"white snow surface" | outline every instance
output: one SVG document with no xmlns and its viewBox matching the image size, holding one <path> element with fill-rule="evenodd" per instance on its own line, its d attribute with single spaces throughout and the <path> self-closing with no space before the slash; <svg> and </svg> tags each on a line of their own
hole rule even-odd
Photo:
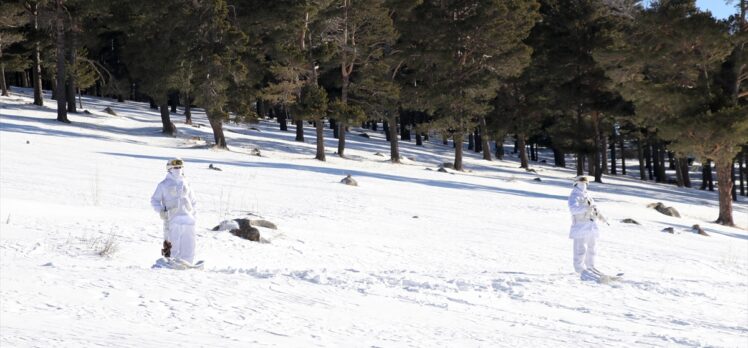
<svg viewBox="0 0 748 348">
<path fill-rule="evenodd" d="M 605 177 L 605 184 L 592 184 L 590 190 L 612 226 L 603 226 L 598 246 L 598 268 L 608 273 L 625 272 L 624 280 L 607 285 L 581 281 L 572 268 L 572 242 L 568 237 L 570 218 L 566 205 L 575 171 L 532 162 L 537 174 L 525 172 L 510 154 L 505 161 L 484 162 L 473 151 L 466 151 L 466 172 L 437 173 L 437 163 L 452 161 L 453 149 L 435 140 L 420 148 L 409 142 L 400 143 L 406 164 L 389 164 L 388 145 L 381 132 L 353 128 L 348 137 L 347 160 L 333 154 L 337 142 L 326 129 L 327 163 L 314 160 L 314 129 L 306 124 L 306 143 L 295 142 L 293 128 L 283 133 L 272 120 L 253 125 L 226 124 L 225 129 L 230 151 L 211 149 L 204 141 L 213 137 L 204 113 L 194 110 L 196 127 L 185 125 L 182 113 L 171 115 L 180 132 L 177 137 L 162 136 L 159 113 L 145 104 L 83 97 L 84 107 L 92 114 L 70 114 L 71 125 L 57 122 L 54 100 L 46 99 L 44 107 L 33 106 L 29 89 L 15 88 L 10 97 L 0 97 L 0 346 L 5 347 L 198 347 L 437 347 L 580 347 L 685 346 L 748 347 L 748 207 L 743 196 L 733 207 L 738 229 L 712 224 L 718 213 L 716 193 L 641 182 L 634 177 Z M 149 205 L 150 195 L 165 174 L 165 160 L 176 156 L 186 159 L 186 174 L 198 196 L 197 259 L 206 261 L 205 270 L 150 269 L 160 255 L 163 224 Z M 212 228 L 224 219 L 263 218 L 278 224 L 278 230 L 259 228 L 269 244 L 251 242 Z M 645 206 L 660 201 L 679 210 L 683 218 L 667 217 Z M 349 173 L 359 184 L 358 188 L 338 183 Z M 702 225 L 709 238 L 688 231 L 693 224 Z M 116 251 L 101 256 L 97 253 L 110 240 Z M 621 224 L 623 218 L 635 218 L 641 225 Z M 261 149 L 262 157 L 251 156 L 253 148 Z M 665 227 L 674 227 L 676 234 L 660 232 Z M 119 116 L 102 112 L 109 105 Z M 366 130 L 372 139 L 356 135 Z M 207 169 L 210 163 L 223 171 Z"/>
</svg>

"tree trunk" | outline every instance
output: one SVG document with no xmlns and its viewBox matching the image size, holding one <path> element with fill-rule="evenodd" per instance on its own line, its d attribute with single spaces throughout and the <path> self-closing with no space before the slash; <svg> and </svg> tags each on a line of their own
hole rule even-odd
<svg viewBox="0 0 748 348">
<path fill-rule="evenodd" d="M 733 201 L 737 201 L 737 189 L 735 183 L 735 161 L 734 158 L 731 164 L 731 174 L 730 172 L 731 184 L 732 187 L 731 192 L 731 196 Z"/>
<path fill-rule="evenodd" d="M 386 141 L 390 141 L 391 139 L 389 122 L 385 120 L 384 122 L 383 120 L 383 130 L 385 134 L 386 140 Z M 396 129 L 396 126 L 395 127 Z"/>
<path fill-rule="evenodd" d="M 730 226 L 734 226 L 734 223 L 732 213 L 732 200 L 731 193 L 733 184 L 731 174 L 732 160 L 722 160 L 715 163 L 716 164 L 718 184 L 719 202 L 719 216 L 715 223 Z"/>
<path fill-rule="evenodd" d="M 57 100 L 56 93 L 57 95 L 57 80 L 58 79 L 54 78 L 50 80 L 51 88 L 51 99 L 53 100 Z"/>
<path fill-rule="evenodd" d="M 56 69 L 57 71 L 56 76 L 57 80 L 56 84 L 57 110 L 57 121 L 66 123 L 70 123 L 67 116 L 65 85 L 66 70 L 65 61 L 65 31 L 64 22 L 66 14 L 64 8 L 64 0 L 56 0 Z"/>
<path fill-rule="evenodd" d="M 300 119 L 295 121 L 296 125 L 296 130 L 295 141 L 302 142 L 304 142 L 304 131 L 303 120 Z"/>
<path fill-rule="evenodd" d="M 620 137 L 620 146 L 621 152 L 620 156 L 621 160 L 621 169 L 622 175 L 626 175 L 626 164 L 625 159 L 626 161 L 625 150 L 624 141 L 623 137 Z"/>
<path fill-rule="evenodd" d="M 653 157 L 653 164 L 654 168 L 655 180 L 658 183 L 663 182 L 663 180 L 660 173 L 660 153 L 659 146 L 657 145 L 653 145 L 652 149 Z"/>
<path fill-rule="evenodd" d="M 658 176 L 660 179 L 659 183 L 660 182 L 665 183 L 669 182 L 666 174 L 665 159 L 665 152 L 666 152 L 663 145 L 659 143 L 658 147 L 659 161 L 659 167 Z"/>
<path fill-rule="evenodd" d="M 474 139 L 473 134 L 474 133 L 470 132 L 468 134 L 468 145 L 467 149 L 469 150 L 473 150 L 474 148 Z"/>
<path fill-rule="evenodd" d="M 68 74 L 66 84 L 66 88 L 67 108 L 69 113 L 77 113 L 75 95 L 76 97 L 76 76 L 73 74 Z M 69 36 L 69 46 L 67 50 L 67 62 L 69 67 L 75 66 L 77 58 L 76 57 L 76 39 L 75 34 L 72 30 L 68 32 Z"/>
<path fill-rule="evenodd" d="M 707 160 L 702 166 L 702 183 L 700 189 L 702 190 L 706 190 L 707 188 L 711 191 L 713 191 L 713 184 L 712 175 L 711 160 Z"/>
<path fill-rule="evenodd" d="M 617 167 L 616 148 L 616 144 L 615 139 L 612 138 L 610 142 L 610 174 L 615 175 L 617 175 Z"/>
<path fill-rule="evenodd" d="M 315 129 L 316 127 L 316 152 L 315 159 L 322 161 L 326 161 L 324 147 L 324 120 L 321 118 L 316 121 Z"/>
<path fill-rule="evenodd" d="M 447 134 L 442 134 L 442 141 L 443 145 L 448 145 L 448 138 Z"/>
<path fill-rule="evenodd" d="M 675 155 L 672 151 L 667 151 L 668 162 L 669 164 L 668 169 L 673 170 L 675 170 L 677 166 L 676 162 Z"/>
<path fill-rule="evenodd" d="M 529 160 L 532 161 L 537 161 L 536 155 L 535 152 L 535 145 L 534 143 L 530 143 L 529 146 Z"/>
<path fill-rule="evenodd" d="M 610 174 L 609 168 L 608 165 L 608 137 L 604 134 L 600 134 L 600 138 L 601 142 L 600 151 L 602 156 L 601 160 L 602 168 L 602 174 Z"/>
<path fill-rule="evenodd" d="M 390 137 L 390 143 L 391 163 L 400 163 L 399 146 L 397 135 L 393 137 Z M 397 131 L 397 123 L 396 118 L 390 121 L 392 122 L 388 122 L 389 128 L 388 133 L 395 134 Z"/>
<path fill-rule="evenodd" d="M 644 154 L 646 161 L 646 167 L 648 174 L 648 180 L 654 180 L 653 171 L 652 151 L 652 147 L 649 141 L 645 142 Z"/>
<path fill-rule="evenodd" d="M 344 119 L 339 122 L 338 139 L 338 156 L 340 157 L 344 157 L 346 134 L 347 121 Z"/>
<path fill-rule="evenodd" d="M 83 109 L 82 99 L 81 92 L 80 88 L 78 88 L 77 91 L 79 107 L 81 109 Z"/>
<path fill-rule="evenodd" d="M 517 154 L 519 149 L 518 150 L 519 144 L 518 146 L 518 141 L 515 136 L 514 147 L 512 153 L 515 154 Z"/>
<path fill-rule="evenodd" d="M 407 117 L 402 117 L 408 115 L 403 115 L 401 111 L 400 124 L 400 135 L 401 141 L 409 141 L 411 140 L 410 133 L 408 126 L 405 121 L 402 120 L 407 119 Z"/>
<path fill-rule="evenodd" d="M 2 62 L 2 50 L 0 47 L 0 91 L 2 96 L 9 96 L 5 76 L 5 63 Z"/>
<path fill-rule="evenodd" d="M 157 105 L 155 101 L 152 97 L 149 97 L 149 102 L 150 106 L 148 106 L 152 109 L 159 109 L 158 103 Z"/>
<path fill-rule="evenodd" d="M 581 177 L 584 173 L 584 161 L 585 157 L 582 153 L 577 153 L 576 156 L 577 160 L 576 161 L 576 175 Z"/>
<path fill-rule="evenodd" d="M 169 110 L 168 99 L 161 104 L 160 108 L 160 112 L 162 123 L 162 133 L 169 134 L 167 135 L 174 136 L 176 133 L 176 128 L 174 124 L 170 120 L 170 115 Z"/>
<path fill-rule="evenodd" d="M 593 154 L 589 154 L 587 157 L 587 167 L 588 165 L 587 171 L 589 176 L 595 176 L 595 170 L 596 166 L 594 162 L 595 162 L 595 155 Z"/>
<path fill-rule="evenodd" d="M 644 157 L 644 151 L 641 139 L 637 139 L 637 150 L 639 166 L 640 178 L 640 180 L 645 181 L 647 180 L 647 172 Z"/>
<path fill-rule="evenodd" d="M 738 173 L 739 171 L 740 191 L 740 195 L 745 196 L 746 196 L 745 183 L 745 172 L 746 174 L 744 167 L 746 154 L 746 150 L 744 147 L 742 151 L 738 156 L 739 160 L 739 166 Z"/>
<path fill-rule="evenodd" d="M 169 102 L 171 110 L 169 111 L 172 113 L 177 113 L 177 108 L 179 101 L 179 94 L 178 92 L 174 92 L 169 94 Z"/>
<path fill-rule="evenodd" d="M 35 39 L 33 44 L 32 61 L 32 75 L 34 90 L 34 105 L 43 106 L 42 82 L 41 75 L 40 43 L 38 39 Z M 34 2 L 28 2 L 29 7 L 28 8 L 31 15 L 32 28 L 34 35 L 38 35 L 38 2 L 32 1 Z"/>
<path fill-rule="evenodd" d="M 599 125 L 600 126 L 599 113 L 595 112 L 593 115 L 593 124 L 595 131 L 594 144 L 595 144 L 593 156 L 594 164 L 594 180 L 598 183 L 602 183 L 603 168 L 601 166 L 601 161 L 603 165 L 607 165 L 605 155 L 601 156 L 601 152 L 605 152 L 607 151 L 604 146 L 605 142 L 601 141 L 602 135 Z"/>
<path fill-rule="evenodd" d="M 681 159 L 679 157 L 678 159 L 674 159 L 673 162 L 678 162 L 674 164 L 676 168 L 675 172 L 676 174 L 676 185 L 679 187 L 683 187 L 685 186 L 684 181 L 683 172 L 682 172 L 680 163 Z"/>
<path fill-rule="evenodd" d="M 276 114 L 277 120 L 280 125 L 280 130 L 282 131 L 286 131 L 288 130 L 287 121 L 287 115 L 285 106 L 281 106 L 283 107 L 274 107 L 274 113 Z"/>
<path fill-rule="evenodd" d="M 553 151 L 554 157 L 554 166 L 557 167 L 565 168 L 566 167 L 565 158 L 565 154 L 559 149 L 555 146 L 551 146 L 551 150 Z"/>
<path fill-rule="evenodd" d="M 215 143 L 214 148 L 227 149 L 227 145 L 222 125 L 222 121 L 217 117 L 212 117 L 211 112 L 206 110 L 207 115 L 214 135 L 214 139 Z M 168 104 L 165 105 L 167 115 L 168 113 Z"/>
<path fill-rule="evenodd" d="M 483 153 L 483 159 L 487 161 L 492 161 L 491 154 L 489 139 L 485 117 L 480 117 L 480 131 L 482 135 L 481 137 L 481 141 Z"/>
<path fill-rule="evenodd" d="M 519 152 L 520 160 L 521 165 L 520 168 L 529 169 L 529 167 L 528 156 L 525 141 L 526 142 L 524 134 L 517 134 L 517 139 Z"/>
<path fill-rule="evenodd" d="M 502 160 L 504 159 L 505 151 L 503 147 L 503 143 L 499 140 L 497 140 L 495 141 L 496 151 L 496 157 L 498 160 Z"/>
<path fill-rule="evenodd" d="M 418 132 L 416 132 L 416 145 L 419 146 L 423 146 L 423 140 L 422 133 Z"/>
<path fill-rule="evenodd" d="M 347 119 L 348 115 L 346 115 L 340 121 L 338 133 L 338 157 L 344 157 L 345 143 L 347 123 Z M 343 68 L 341 92 L 341 101 L 344 106 L 347 107 L 348 92 L 349 82 L 350 75 L 344 71 L 347 69 L 344 64 Z"/>
<path fill-rule="evenodd" d="M 479 153 L 482 152 L 483 148 L 482 138 L 481 133 L 477 128 L 474 133 L 474 146 L 475 146 L 474 150 Z"/>
<path fill-rule="evenodd" d="M 691 188 L 690 174 L 689 171 L 688 158 L 684 157 L 683 157 L 678 160 L 678 164 L 680 167 L 676 170 L 680 171 L 683 178 L 683 186 L 688 187 L 686 188 Z"/>
<path fill-rule="evenodd" d="M 189 125 L 192 125 L 191 111 L 191 104 L 193 100 L 191 96 L 190 97 L 189 92 L 185 92 L 185 109 L 184 113 L 186 120 L 185 118 L 185 123 Z"/>
<path fill-rule="evenodd" d="M 453 137 L 455 146 L 455 152 L 454 169 L 459 171 L 463 171 L 463 160 L 462 162 L 463 154 L 463 134 L 459 133 L 455 133 Z"/>
<path fill-rule="evenodd" d="M 29 77 L 27 72 L 28 71 L 24 70 L 20 72 L 21 76 L 21 86 L 25 88 L 28 88 L 30 85 Z"/>
</svg>

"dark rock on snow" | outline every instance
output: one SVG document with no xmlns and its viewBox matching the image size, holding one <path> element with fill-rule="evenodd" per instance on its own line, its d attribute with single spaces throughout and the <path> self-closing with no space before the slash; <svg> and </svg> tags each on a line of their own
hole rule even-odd
<svg viewBox="0 0 748 348">
<path fill-rule="evenodd" d="M 342 183 L 351 186 L 358 186 L 357 181 L 352 178 L 350 174 L 348 175 L 340 181 Z"/>
<path fill-rule="evenodd" d="M 263 242 L 267 243 L 268 241 L 261 237 L 260 232 L 255 226 L 263 227 L 276 230 L 277 226 L 273 223 L 267 220 L 239 218 L 240 219 L 226 220 L 217 226 L 213 228 L 213 231 L 218 231 L 227 230 L 232 234 L 238 237 L 252 241 L 259 242 Z"/>
<path fill-rule="evenodd" d="M 663 203 L 659 202 L 647 205 L 648 208 L 652 208 L 656 210 L 662 214 L 669 216 L 676 217 L 680 218 L 681 216 L 678 211 L 674 208 L 665 206 Z"/>
<path fill-rule="evenodd" d="M 706 236 L 710 236 L 697 224 L 696 224 L 692 226 L 691 231 L 700 235 Z"/>
<path fill-rule="evenodd" d="M 110 107 L 106 107 L 103 111 L 108 114 L 115 116 L 117 116 L 116 112 Z"/>
</svg>

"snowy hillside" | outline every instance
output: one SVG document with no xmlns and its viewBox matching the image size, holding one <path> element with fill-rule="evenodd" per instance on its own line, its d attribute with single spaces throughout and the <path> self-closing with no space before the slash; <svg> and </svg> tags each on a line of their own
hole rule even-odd
<svg viewBox="0 0 748 348">
<path fill-rule="evenodd" d="M 171 114 L 181 134 L 176 138 L 162 137 L 159 114 L 140 103 L 84 98 L 84 108 L 92 113 L 70 115 L 71 125 L 56 122 L 53 100 L 41 108 L 32 105 L 27 91 L 0 98 L 0 347 L 166 347 L 332 346 L 345 347 L 519 347 L 686 346 L 748 347 L 748 206 L 744 201 L 734 204 L 735 220 L 742 228 L 729 228 L 709 223 L 718 216 L 716 193 L 641 182 L 633 178 L 605 178 L 606 185 L 592 184 L 590 190 L 612 226 L 604 226 L 598 246 L 598 268 L 611 273 L 625 272 L 624 280 L 606 285 L 581 281 L 573 271 L 567 200 L 574 171 L 535 163 L 536 175 L 519 169 L 516 158 L 486 163 L 470 152 L 464 162 L 470 173 L 440 173 L 436 164 L 453 159 L 452 147 L 428 142 L 424 148 L 402 143 L 405 165 L 388 164 L 388 144 L 381 133 L 369 132 L 371 139 L 350 134 L 346 160 L 331 154 L 337 143 L 327 132 L 328 163 L 314 160 L 314 131 L 308 126 L 305 144 L 295 142 L 293 132 L 280 132 L 271 120 L 252 126 L 227 124 L 226 134 L 231 151 L 216 151 L 204 146 L 213 137 L 204 114 L 193 115 L 200 128 L 184 125 L 182 114 Z M 149 207 L 149 197 L 165 173 L 165 162 L 176 155 L 185 159 L 187 176 L 198 196 L 197 259 L 206 261 L 205 270 L 151 269 L 162 243 L 161 219 Z M 258 244 L 210 229 L 224 219 L 246 217 L 249 213 L 277 223 L 279 230 L 260 229 L 269 244 Z M 683 218 L 671 218 L 645 206 L 656 201 L 677 208 Z M 357 188 L 338 183 L 348 173 L 360 184 Z M 688 231 L 697 223 L 711 236 L 705 237 Z M 109 241 L 117 249 L 103 256 L 97 254 Z M 625 217 L 637 220 L 641 225 L 620 223 Z M 109 105 L 119 116 L 102 112 Z M 673 226 L 675 235 L 660 231 Z M 257 147 L 263 157 L 251 155 Z M 211 163 L 223 171 L 207 169 Z"/>
</svg>

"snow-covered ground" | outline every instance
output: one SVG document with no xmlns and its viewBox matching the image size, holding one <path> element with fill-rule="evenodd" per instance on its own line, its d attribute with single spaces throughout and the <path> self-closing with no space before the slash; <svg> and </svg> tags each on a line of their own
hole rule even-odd
<svg viewBox="0 0 748 348">
<path fill-rule="evenodd" d="M 381 133 L 369 132 L 372 139 L 356 136 L 358 128 L 348 136 L 347 160 L 332 154 L 337 141 L 327 132 L 328 163 L 314 161 L 314 134 L 308 126 L 306 143 L 293 142 L 294 131 L 280 132 L 273 122 L 225 126 L 230 152 L 208 149 L 203 139 L 213 139 L 204 114 L 194 115 L 199 128 L 184 125 L 181 113 L 172 116 L 180 131 L 179 138 L 162 137 L 159 114 L 140 103 L 84 98 L 84 107 L 92 113 L 70 115 L 71 125 L 59 123 L 51 99 L 41 108 L 32 105 L 28 90 L 17 89 L 10 97 L 0 97 L 0 347 L 102 346 L 119 347 L 209 346 L 214 347 L 280 346 L 401 347 L 464 346 L 468 347 L 693 346 L 748 347 L 748 206 L 744 201 L 734 204 L 735 219 L 741 228 L 726 228 L 709 222 L 717 217 L 716 193 L 641 182 L 633 178 L 606 178 L 606 185 L 591 184 L 593 195 L 611 223 L 599 242 L 598 268 L 610 273 L 625 272 L 625 280 L 607 285 L 581 281 L 573 272 L 567 200 L 574 171 L 536 164 L 537 175 L 519 169 L 515 158 L 487 163 L 471 152 L 466 159 L 467 173 L 443 173 L 431 170 L 452 159 L 452 146 L 401 144 L 406 164 L 388 164 L 388 144 Z M 149 206 L 149 197 L 165 173 L 165 161 L 174 156 L 182 157 L 198 200 L 197 258 L 207 261 L 205 270 L 150 269 L 159 254 L 162 238 L 161 221 Z M 225 218 L 245 217 L 251 213 L 278 224 L 279 230 L 260 229 L 270 244 L 257 244 L 211 228 Z M 645 206 L 657 200 L 677 209 L 684 217 L 672 219 Z M 117 251 L 102 257 L 96 253 L 111 240 Z M 348 173 L 359 182 L 358 188 L 338 183 Z M 710 237 L 688 232 L 693 223 L 701 225 Z M 623 218 L 635 218 L 641 225 L 622 224 Z M 101 112 L 110 105 L 118 117 Z M 677 234 L 660 232 L 672 226 Z M 258 147 L 263 157 L 250 155 Z M 210 163 L 223 171 L 207 169 Z"/>
</svg>

